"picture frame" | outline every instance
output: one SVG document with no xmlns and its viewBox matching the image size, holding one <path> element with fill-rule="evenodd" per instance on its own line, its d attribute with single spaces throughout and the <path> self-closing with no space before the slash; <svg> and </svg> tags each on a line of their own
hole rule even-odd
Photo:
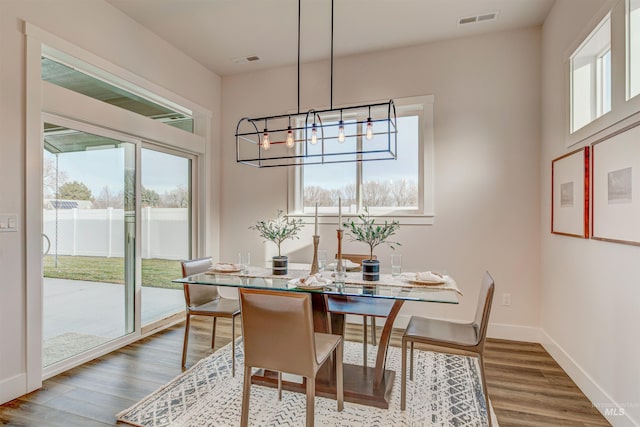
<svg viewBox="0 0 640 427">
<path fill-rule="evenodd" d="M 589 238 L 590 229 L 589 218 L 590 211 L 589 207 L 590 161 L 590 147 L 586 146 L 552 160 L 552 192 L 551 215 L 551 233 L 570 237 Z"/>
<path fill-rule="evenodd" d="M 591 185 L 592 211 L 592 220 L 591 239 L 640 246 L 640 179 L 640 122 L 630 128 L 595 142 L 591 146 L 591 167 L 593 172 Z"/>
</svg>

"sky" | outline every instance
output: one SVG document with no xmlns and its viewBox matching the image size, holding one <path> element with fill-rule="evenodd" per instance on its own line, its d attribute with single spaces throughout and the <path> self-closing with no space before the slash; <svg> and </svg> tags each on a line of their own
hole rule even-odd
<svg viewBox="0 0 640 427">
<path fill-rule="evenodd" d="M 417 179 L 418 173 L 418 164 L 417 157 L 419 152 L 418 147 L 418 119 L 416 115 L 412 117 L 398 117 L 398 150 L 397 160 L 388 160 L 363 162 L 363 179 L 368 180 L 384 180 Z M 338 164 L 310 165 L 304 168 L 304 185 L 318 185 L 328 188 L 336 189 L 355 181 L 356 163 L 342 163 Z M 383 138 L 375 143 L 387 145 L 387 138 Z M 363 143 L 367 143 L 366 139 Z"/>
<path fill-rule="evenodd" d="M 93 197 L 97 197 L 105 186 L 109 186 L 113 193 L 117 193 L 123 190 L 123 181 L 125 162 L 125 148 L 120 148 L 73 152 L 59 154 L 58 164 L 60 171 L 64 171 L 69 181 L 79 181 L 88 186 L 92 193 Z M 188 187 L 189 169 L 189 160 L 176 156 L 142 148 L 141 170 L 142 184 L 147 188 L 162 194 L 171 190 L 180 185 Z M 50 158 L 54 160 L 56 156 L 45 150 L 45 158 Z"/>
</svg>

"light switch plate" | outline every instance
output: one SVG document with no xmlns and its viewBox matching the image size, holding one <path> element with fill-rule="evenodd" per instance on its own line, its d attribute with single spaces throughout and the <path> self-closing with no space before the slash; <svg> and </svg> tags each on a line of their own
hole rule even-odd
<svg viewBox="0 0 640 427">
<path fill-rule="evenodd" d="M 0 214 L 0 232 L 18 232 L 18 223 L 17 214 Z"/>
</svg>

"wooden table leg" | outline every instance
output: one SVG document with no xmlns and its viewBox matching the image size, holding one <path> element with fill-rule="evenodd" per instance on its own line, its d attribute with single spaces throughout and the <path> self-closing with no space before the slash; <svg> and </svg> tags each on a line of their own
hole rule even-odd
<svg viewBox="0 0 640 427">
<path fill-rule="evenodd" d="M 376 361 L 375 370 L 374 387 L 379 388 L 381 387 L 385 372 L 387 351 L 393 327 L 394 322 L 404 302 L 403 300 L 396 300 L 385 322 L 382 333 L 379 339 L 378 345 L 378 351 Z"/>
</svg>

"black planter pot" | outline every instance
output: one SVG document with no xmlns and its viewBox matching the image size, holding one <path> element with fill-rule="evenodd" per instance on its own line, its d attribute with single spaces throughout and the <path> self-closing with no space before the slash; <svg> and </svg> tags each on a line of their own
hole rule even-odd
<svg viewBox="0 0 640 427">
<path fill-rule="evenodd" d="M 380 262 L 377 260 L 363 260 L 362 262 L 363 280 L 368 281 L 378 281 L 380 277 Z"/>
<path fill-rule="evenodd" d="M 271 258 L 273 262 L 272 271 L 272 275 L 286 275 L 288 272 L 288 256 L 275 256 Z"/>
</svg>

